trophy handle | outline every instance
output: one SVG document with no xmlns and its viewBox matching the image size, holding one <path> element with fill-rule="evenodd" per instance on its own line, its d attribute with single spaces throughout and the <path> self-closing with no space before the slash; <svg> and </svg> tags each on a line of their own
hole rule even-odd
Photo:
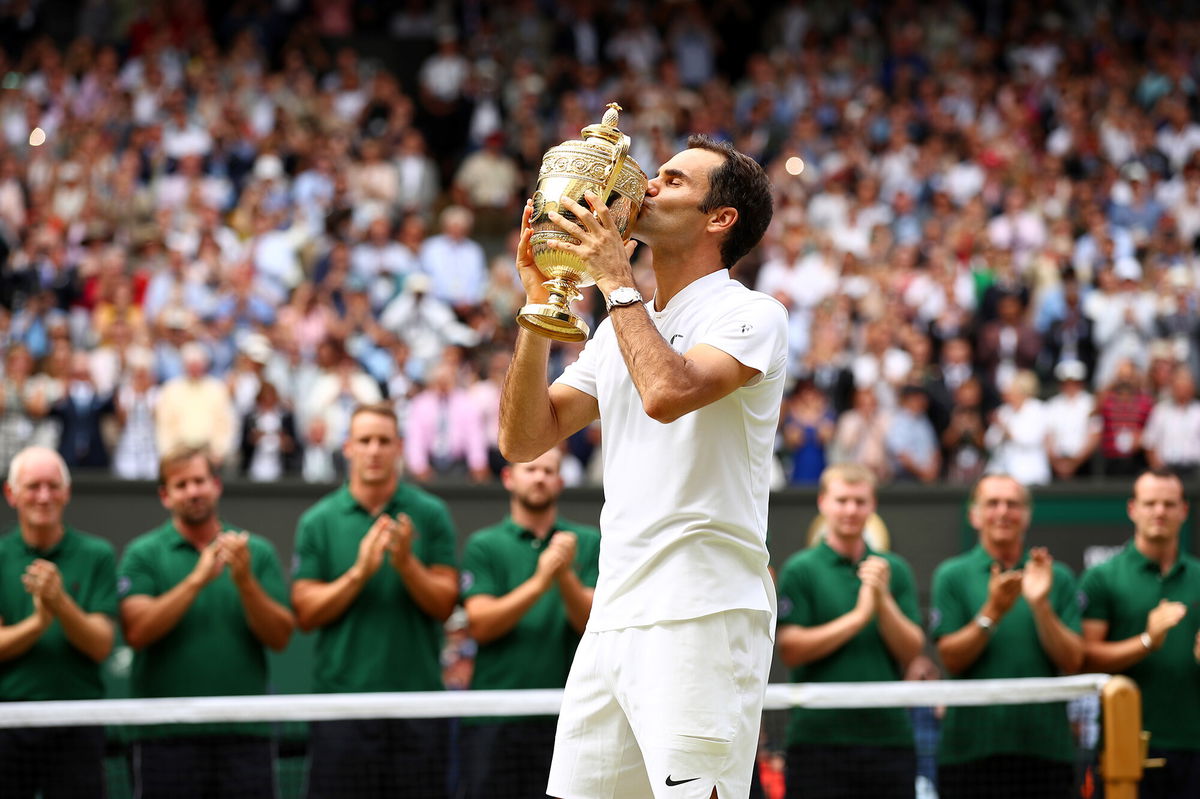
<svg viewBox="0 0 1200 799">
<path fill-rule="evenodd" d="M 600 199 L 606 204 L 620 176 L 621 170 L 628 155 L 631 141 L 629 135 L 622 135 L 620 141 L 616 142 L 608 168 L 603 192 Z"/>
</svg>

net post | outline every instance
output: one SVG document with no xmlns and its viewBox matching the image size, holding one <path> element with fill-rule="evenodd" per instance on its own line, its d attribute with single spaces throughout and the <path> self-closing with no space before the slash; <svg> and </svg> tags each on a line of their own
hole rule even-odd
<svg viewBox="0 0 1200 799">
<path fill-rule="evenodd" d="M 1141 694 L 1135 683 L 1127 677 L 1118 674 L 1107 680 L 1101 692 L 1104 743 L 1100 765 L 1107 799 L 1136 799 L 1143 770 L 1144 753 L 1142 734 Z"/>
</svg>

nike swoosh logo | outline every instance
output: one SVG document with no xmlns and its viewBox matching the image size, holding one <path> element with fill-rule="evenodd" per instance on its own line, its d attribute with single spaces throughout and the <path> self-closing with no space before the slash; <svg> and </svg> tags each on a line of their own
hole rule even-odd
<svg viewBox="0 0 1200 799">
<path fill-rule="evenodd" d="M 666 783 L 667 787 L 672 787 L 691 782 L 700 779 L 699 777 L 695 778 L 686 779 L 677 781 L 672 779 L 670 775 L 666 779 Z"/>
</svg>

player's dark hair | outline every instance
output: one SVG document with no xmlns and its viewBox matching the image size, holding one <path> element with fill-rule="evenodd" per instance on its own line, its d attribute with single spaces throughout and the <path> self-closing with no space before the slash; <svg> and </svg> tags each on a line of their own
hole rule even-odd
<svg viewBox="0 0 1200 799">
<path fill-rule="evenodd" d="M 727 142 L 718 142 L 703 134 L 689 136 L 688 148 L 706 150 L 724 156 L 724 163 L 709 174 L 709 191 L 700 204 L 700 211 L 707 213 L 722 207 L 733 207 L 738 213 L 738 218 L 720 245 L 721 260 L 726 268 L 731 268 L 759 242 L 770 223 L 773 215 L 773 198 L 770 182 L 763 168 L 752 158 L 740 152 Z"/>
</svg>

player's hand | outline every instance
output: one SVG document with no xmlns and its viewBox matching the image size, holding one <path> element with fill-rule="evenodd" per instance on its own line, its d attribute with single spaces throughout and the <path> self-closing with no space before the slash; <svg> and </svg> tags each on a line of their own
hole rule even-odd
<svg viewBox="0 0 1200 799">
<path fill-rule="evenodd" d="M 398 572 L 412 556 L 412 546 L 416 533 L 415 528 L 410 517 L 406 514 L 400 513 L 396 518 L 388 548 L 392 565 Z"/>
<path fill-rule="evenodd" d="M 22 578 L 24 589 L 41 602 L 46 612 L 56 615 L 64 597 L 63 585 L 60 571 L 54 563 L 43 559 L 38 559 L 29 564 Z"/>
<path fill-rule="evenodd" d="M 252 560 L 248 544 L 249 538 L 249 532 L 231 532 L 220 533 L 216 543 L 220 550 L 219 555 L 229 567 L 232 578 L 237 585 L 243 585 L 253 577 Z"/>
<path fill-rule="evenodd" d="M 1006 614 L 1021 595 L 1022 591 L 1023 575 L 1021 570 L 1002 571 L 999 564 L 993 562 L 990 573 L 988 591 L 988 598 L 984 613 L 997 622 Z"/>
<path fill-rule="evenodd" d="M 33 592 L 32 596 L 33 602 L 33 612 L 31 616 L 36 617 L 39 629 L 44 630 L 51 625 L 54 615 L 47 606 L 39 594 Z"/>
<path fill-rule="evenodd" d="M 606 296 L 615 288 L 635 285 L 630 259 L 637 245 L 636 240 L 624 241 L 608 209 L 593 192 L 586 192 L 583 196 L 588 208 L 565 196 L 561 198 L 561 207 L 575 216 L 577 221 L 570 220 L 553 210 L 547 215 L 560 229 L 578 239 L 579 243 L 554 238 L 548 245 L 575 254 L 586 264 L 597 285 Z"/>
<path fill-rule="evenodd" d="M 574 533 L 566 531 L 557 531 L 552 534 L 550 545 L 561 547 L 565 561 L 564 567 L 560 572 L 565 571 L 571 567 L 575 560 L 577 549 L 577 537 Z"/>
<path fill-rule="evenodd" d="M 533 204 L 532 200 L 527 200 L 522 213 L 521 226 L 521 234 L 517 245 L 516 264 L 518 274 L 526 293 L 528 303 L 546 303 L 549 297 L 547 289 L 542 285 L 548 278 L 541 272 L 535 264 L 530 241 L 533 231 L 530 225 Z"/>
<path fill-rule="evenodd" d="M 857 575 L 864 585 L 868 585 L 874 590 L 877 600 L 881 601 L 890 594 L 890 565 L 887 559 L 873 555 L 864 559 L 859 565 Z"/>
<path fill-rule="evenodd" d="M 363 581 L 370 579 L 381 567 L 385 554 L 389 551 L 394 533 L 395 521 L 385 514 L 381 514 L 373 523 L 366 534 L 360 542 L 356 561 L 352 568 Z"/>
<path fill-rule="evenodd" d="M 1157 606 L 1150 611 L 1147 617 L 1146 631 L 1151 639 L 1151 648 L 1155 650 L 1161 648 L 1169 631 L 1177 625 L 1187 614 L 1187 605 L 1181 602 L 1162 599 Z"/>
<path fill-rule="evenodd" d="M 206 586 L 218 577 L 226 564 L 223 554 L 223 548 L 219 545 L 219 537 L 202 549 L 198 561 L 187 579 L 191 581 L 198 589 Z"/>
<path fill-rule="evenodd" d="M 1033 547 L 1023 570 L 1021 582 L 1022 593 L 1028 603 L 1032 606 L 1045 601 L 1049 596 L 1053 583 L 1053 560 L 1046 547 Z"/>
</svg>

